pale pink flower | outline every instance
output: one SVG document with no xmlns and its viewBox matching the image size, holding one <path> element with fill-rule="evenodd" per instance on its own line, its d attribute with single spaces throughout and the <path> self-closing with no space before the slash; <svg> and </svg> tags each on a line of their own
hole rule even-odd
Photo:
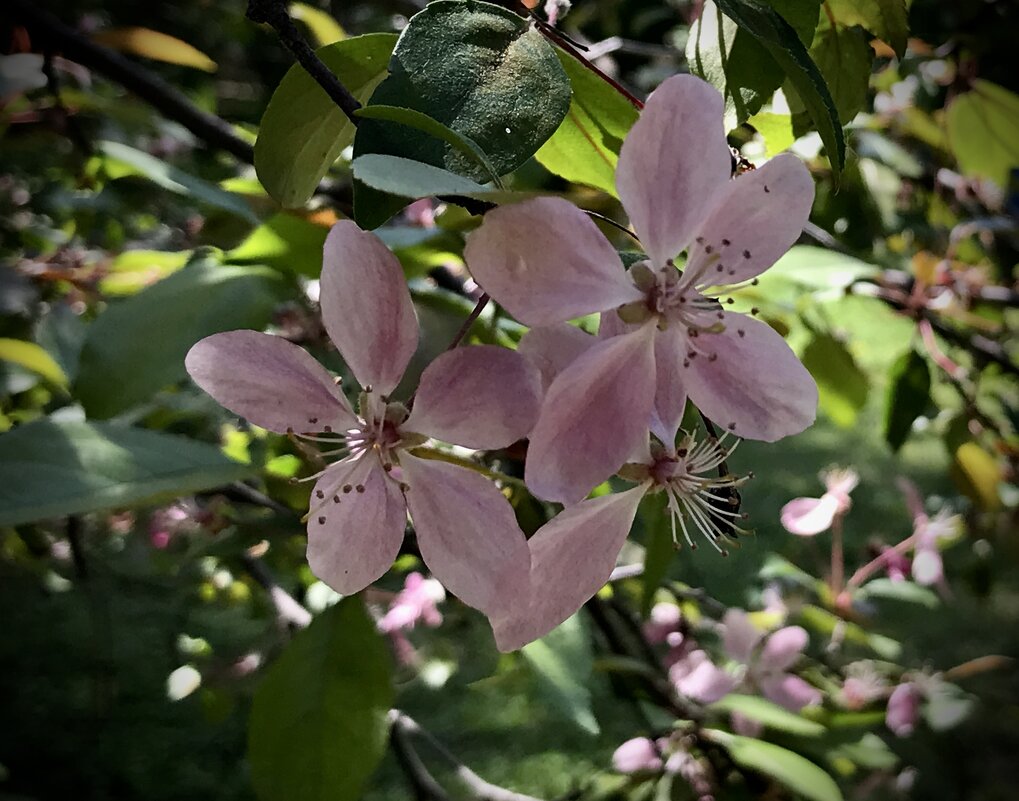
<svg viewBox="0 0 1019 801">
<path fill-rule="evenodd" d="M 883 545 L 881 548 L 881 558 L 888 577 L 891 581 L 896 583 L 904 581 L 909 578 L 911 571 L 911 564 L 909 559 L 902 553 L 891 546 Z"/>
<path fill-rule="evenodd" d="M 618 772 L 627 774 L 640 772 L 661 770 L 663 766 L 663 761 L 655 745 L 648 737 L 637 737 L 629 740 L 620 745 L 613 754 L 612 759 L 613 768 Z"/>
<path fill-rule="evenodd" d="M 830 528 L 836 517 L 844 515 L 851 506 L 850 492 L 858 485 L 858 475 L 851 469 L 832 469 L 822 474 L 821 478 L 826 487 L 826 492 L 819 498 L 802 497 L 793 499 L 784 505 L 780 513 L 780 519 L 784 528 L 791 533 L 803 536 L 813 536 Z"/>
<path fill-rule="evenodd" d="M 919 687 L 915 683 L 905 682 L 896 686 L 889 697 L 886 713 L 886 725 L 897 737 L 906 737 L 912 734 L 919 720 L 920 708 L 922 697 Z"/>
<path fill-rule="evenodd" d="M 602 312 L 602 340 L 592 344 L 554 379 L 531 438 L 525 477 L 531 490 L 541 497 L 574 504 L 619 468 L 641 444 L 649 425 L 665 444 L 674 441 L 688 396 L 707 416 L 738 436 L 771 441 L 802 431 L 815 420 L 817 387 L 779 333 L 763 322 L 724 310 L 719 299 L 766 270 L 797 240 L 808 218 L 814 191 L 810 173 L 794 155 L 784 154 L 734 180 L 723 124 L 723 99 L 714 88 L 697 78 L 683 74 L 666 80 L 651 96 L 623 145 L 615 177 L 619 195 L 649 259 L 624 272 L 615 249 L 586 214 L 562 198 L 538 198 L 494 209 L 468 240 L 464 255 L 475 281 L 526 326 L 552 326 L 589 313 Z M 681 274 L 673 260 L 685 249 L 687 257 Z"/>
<path fill-rule="evenodd" d="M 413 305 L 398 261 L 377 237 L 344 220 L 333 227 L 326 241 L 321 279 L 321 303 L 324 326 L 362 389 L 357 415 L 328 372 L 304 350 L 281 338 L 253 331 L 235 331 L 213 335 L 194 345 L 185 361 L 193 380 L 228 409 L 267 429 L 331 447 L 321 455 L 339 459 L 317 474 L 308 517 L 308 560 L 315 574 L 343 595 L 359 591 L 386 572 L 399 551 L 409 510 L 421 555 L 433 574 L 467 604 L 487 612 L 498 606 L 504 592 L 511 597 L 526 581 L 530 554 L 511 507 L 494 483 L 463 467 L 414 455 L 413 449 L 430 437 L 472 448 L 500 448 L 528 435 L 540 401 L 540 378 L 532 365 L 515 351 L 489 346 L 460 347 L 433 360 L 421 377 L 412 412 L 389 400 L 417 346 L 419 333 Z"/>
<path fill-rule="evenodd" d="M 445 599 L 445 591 L 441 583 L 434 579 L 426 579 L 420 573 L 412 572 L 406 577 L 403 589 L 397 594 L 386 613 L 378 623 L 378 629 L 386 634 L 398 630 L 411 630 L 420 622 L 431 629 L 442 624 L 442 616 L 437 605 Z"/>
<path fill-rule="evenodd" d="M 669 680 L 681 695 L 703 704 L 714 703 L 733 691 L 739 683 L 739 678 L 715 665 L 704 650 L 693 650 L 685 658 L 675 663 L 669 670 Z"/>
<path fill-rule="evenodd" d="M 679 607 L 674 603 L 655 603 L 651 610 L 649 616 L 643 627 L 644 638 L 650 643 L 657 644 L 668 642 L 672 634 L 678 633 L 682 617 Z"/>
<path fill-rule="evenodd" d="M 924 586 L 939 585 L 946 588 L 942 558 L 940 552 L 940 540 L 950 538 L 957 533 L 961 525 L 961 518 L 946 508 L 941 510 L 932 517 L 927 515 L 919 490 L 912 482 L 901 477 L 898 482 L 913 517 L 914 554 L 911 569 L 912 576 L 915 582 Z"/>
<path fill-rule="evenodd" d="M 498 647 L 504 651 L 514 650 L 546 634 L 573 614 L 607 582 L 631 527 L 641 500 L 649 493 L 666 493 L 674 541 L 678 544 L 680 530 L 690 546 L 695 547 L 690 531 L 703 535 L 717 550 L 722 550 L 718 543 L 732 532 L 741 532 L 734 524 L 741 516 L 728 505 L 725 492 L 745 482 L 745 477 L 719 476 L 716 470 L 732 451 L 722 440 L 708 439 L 697 442 L 687 434 L 677 450 L 649 444 L 646 431 L 643 453 L 623 471 L 624 478 L 639 482 L 635 488 L 586 500 L 569 507 L 539 529 L 528 542 L 531 558 L 529 590 L 505 614 L 492 618 Z"/>
<path fill-rule="evenodd" d="M 840 698 L 842 705 L 851 710 L 857 710 L 866 706 L 876 699 L 883 697 L 887 694 L 887 680 L 868 662 L 855 662 L 846 666 L 847 677 L 843 685 Z"/>
</svg>

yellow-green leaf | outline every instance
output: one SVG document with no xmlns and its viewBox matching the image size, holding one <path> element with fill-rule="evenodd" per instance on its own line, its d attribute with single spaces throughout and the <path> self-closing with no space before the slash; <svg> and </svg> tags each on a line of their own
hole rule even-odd
<svg viewBox="0 0 1019 801">
<path fill-rule="evenodd" d="M 290 5 L 290 14 L 292 18 L 301 22 L 309 29 L 315 41 L 316 46 L 323 46 L 335 43 L 346 38 L 346 34 L 342 26 L 328 13 L 305 3 L 295 2 Z"/>
<path fill-rule="evenodd" d="M 188 43 L 169 35 L 143 27 L 121 27 L 101 31 L 92 36 L 95 42 L 120 51 L 167 63 L 190 67 L 209 72 L 215 72 L 218 68 L 216 63 L 205 54 Z"/>
<path fill-rule="evenodd" d="M 63 370 L 48 352 L 35 343 L 16 339 L 0 338 L 0 360 L 11 362 L 34 372 L 61 389 L 67 390 L 69 381 Z"/>
</svg>

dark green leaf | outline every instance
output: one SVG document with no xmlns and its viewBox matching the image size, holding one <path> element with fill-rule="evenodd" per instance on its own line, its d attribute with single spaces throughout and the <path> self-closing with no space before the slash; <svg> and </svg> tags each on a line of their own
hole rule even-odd
<svg viewBox="0 0 1019 801">
<path fill-rule="evenodd" d="M 663 494 L 645 501 L 640 512 L 646 531 L 644 568 L 641 578 L 641 616 L 646 619 L 653 605 L 656 593 L 667 573 L 676 549 L 672 536 L 671 519 L 666 509 L 666 500 Z"/>
<path fill-rule="evenodd" d="M 948 108 L 946 116 L 949 141 L 961 169 L 966 175 L 990 179 L 1003 188 L 1009 187 L 1009 172 L 1019 165 L 1019 95 L 987 81 L 975 80 L 970 91 L 956 97 Z"/>
<path fill-rule="evenodd" d="M 926 408 L 930 400 L 931 377 L 928 364 L 924 358 L 914 350 L 910 350 L 896 361 L 891 368 L 889 386 L 886 398 L 884 420 L 884 432 L 886 440 L 893 451 L 898 451 L 908 437 L 914 421 Z"/>
<path fill-rule="evenodd" d="M 846 428 L 853 425 L 859 412 L 865 405 L 869 390 L 869 379 L 856 362 L 844 343 L 828 333 L 816 334 L 803 352 L 802 361 L 818 384 L 820 408 L 837 424 Z"/>
<path fill-rule="evenodd" d="M 500 175 L 512 171 L 530 157 L 557 130 L 570 105 L 570 83 L 551 46 L 527 21 L 503 8 L 474 0 L 437 0 L 413 17 L 401 35 L 389 65 L 390 75 L 373 93 L 369 103 L 415 109 L 468 138 L 490 157 L 493 167 Z M 399 156 L 445 169 L 475 180 L 488 180 L 487 171 L 448 143 L 383 120 L 365 120 L 359 127 L 354 144 L 355 157 L 373 153 Z M 375 228 L 400 208 L 404 201 L 380 196 L 378 192 L 355 185 L 355 218 L 364 227 Z"/>
<path fill-rule="evenodd" d="M 384 754 L 388 736 L 387 713 L 393 698 L 388 653 L 358 597 L 347 598 L 315 618 L 309 627 L 296 635 L 265 676 L 255 693 L 249 723 L 248 754 L 254 788 L 262 801 L 355 801 Z"/>
<path fill-rule="evenodd" d="M 283 271 L 317 278 L 321 271 L 324 243 L 329 229 L 289 213 L 279 213 L 252 231 L 250 235 L 234 249 L 226 253 L 225 260 L 229 263 L 267 265 Z"/>
<path fill-rule="evenodd" d="M 736 712 L 769 728 L 801 736 L 817 736 L 823 734 L 826 730 L 824 726 L 785 709 L 762 697 L 734 694 L 730 694 L 711 705 L 711 709 L 726 712 Z"/>
<path fill-rule="evenodd" d="M 269 194 L 286 208 L 302 206 L 311 196 L 324 175 L 343 149 L 353 141 L 355 129 L 344 114 L 302 67 L 295 65 L 288 72 L 274 93 L 264 113 L 255 147 L 255 165 L 259 178 Z M 376 33 L 347 39 L 319 48 L 316 54 L 338 78 L 363 103 L 386 75 L 386 63 L 398 39 L 394 34 Z"/>
<path fill-rule="evenodd" d="M 262 329 L 270 319 L 272 310 L 286 291 L 286 282 L 278 272 L 267 267 L 223 266 L 208 262 L 199 262 L 185 268 L 136 295 L 111 305 L 89 328 L 74 392 L 91 417 L 110 417 L 148 398 L 156 391 L 185 377 L 184 358 L 193 343 L 210 334 L 240 328 Z"/>
<path fill-rule="evenodd" d="M 355 177 L 366 185 L 381 191 L 409 198 L 418 198 L 439 195 L 459 195 L 494 201 L 501 198 L 508 199 L 514 195 L 504 190 L 488 188 L 468 178 L 432 165 L 396 156 L 371 154 L 357 157 L 351 165 Z"/>
<path fill-rule="evenodd" d="M 826 82 L 842 124 L 850 122 L 867 104 L 868 91 L 873 55 L 868 36 L 858 27 L 832 26 L 826 16 L 822 15 L 822 19 L 809 52 Z M 809 125 L 810 119 L 806 114 L 794 115 L 794 124 L 797 130 L 805 130 Z"/>
<path fill-rule="evenodd" d="M 251 473 L 250 467 L 229 460 L 217 448 L 180 437 L 110 424 L 43 420 L 0 434 L 0 525 L 11 525 L 105 509 L 153 502 L 228 484 Z"/>
<path fill-rule="evenodd" d="M 908 28 L 907 0 L 827 0 L 827 6 L 839 26 L 859 25 L 892 46 L 898 56 L 902 57 L 906 49 Z"/>
<path fill-rule="evenodd" d="M 544 637 L 525 646 L 521 652 L 536 678 L 540 692 L 557 711 L 584 731 L 594 736 L 601 730 L 591 707 L 591 693 L 588 687 L 593 673 L 593 656 L 591 650 L 590 637 L 579 616 L 574 615 Z"/>
<path fill-rule="evenodd" d="M 636 108 L 616 90 L 568 54 L 558 51 L 559 58 L 570 80 L 573 93 L 568 113 L 556 132 L 535 155 L 538 161 L 550 171 L 570 181 L 587 184 L 616 196 L 614 175 L 621 143 L 639 115 Z"/>
</svg>

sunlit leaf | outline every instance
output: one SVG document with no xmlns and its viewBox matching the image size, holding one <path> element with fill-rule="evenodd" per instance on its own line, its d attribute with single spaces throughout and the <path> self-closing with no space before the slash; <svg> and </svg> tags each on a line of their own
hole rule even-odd
<svg viewBox="0 0 1019 801">
<path fill-rule="evenodd" d="M 310 277 L 318 277 L 321 270 L 324 243 L 329 229 L 290 213 L 281 213 L 272 217 L 254 230 L 235 248 L 225 254 L 224 259 L 227 263 L 248 264 L 264 264 L 286 272 L 296 273 Z"/>
<path fill-rule="evenodd" d="M 169 35 L 143 27 L 122 27 L 108 29 L 95 33 L 91 38 L 96 42 L 110 48 L 124 52 L 167 63 L 191 67 L 208 72 L 216 72 L 217 64 L 205 54 L 188 43 Z"/>
<path fill-rule="evenodd" d="M 951 473 L 964 493 L 986 510 L 991 511 L 1001 508 L 1001 498 L 997 487 L 1001 479 L 1001 471 L 995 458 L 975 442 L 965 442 L 954 450 Z"/>
<path fill-rule="evenodd" d="M 292 18 L 301 22 L 307 27 L 314 37 L 316 45 L 320 47 L 332 44 L 346 38 L 346 34 L 342 26 L 327 12 L 303 2 L 292 2 L 289 8 L 289 12 Z"/>
<path fill-rule="evenodd" d="M 501 190 L 488 188 L 460 175 L 429 164 L 395 156 L 371 154 L 357 157 L 352 163 L 352 169 L 356 178 L 368 186 L 384 192 L 408 198 L 418 198 L 442 195 L 460 195 L 494 201 L 513 197 L 512 193 Z"/>
<path fill-rule="evenodd" d="M 802 353 L 802 362 L 814 378 L 818 386 L 820 407 L 835 423 L 843 427 L 849 427 L 853 425 L 860 410 L 865 406 L 869 391 L 869 380 L 866 373 L 859 367 L 844 342 L 827 333 L 821 333 L 814 336 Z"/>
<path fill-rule="evenodd" d="M 0 338 L 0 360 L 14 363 L 34 372 L 59 388 L 64 389 L 68 388 L 69 381 L 64 371 L 54 358 L 44 349 L 35 343 L 21 340 L 6 338 Z"/>
<path fill-rule="evenodd" d="M 901 58 L 906 50 L 908 28 L 908 13 L 906 0 L 827 0 L 826 5 L 839 26 L 848 26 L 859 25 L 892 46 L 896 54 Z"/>
<path fill-rule="evenodd" d="M 825 729 L 823 725 L 794 713 L 762 697 L 736 694 L 730 694 L 711 705 L 711 709 L 731 713 L 735 712 L 772 729 L 802 736 L 816 736 L 824 733 Z"/>
<path fill-rule="evenodd" d="M 886 578 L 879 578 L 870 581 L 859 590 L 858 596 L 862 598 L 871 598 L 888 599 L 921 605 L 931 609 L 937 608 L 940 604 L 937 594 L 927 588 L 910 581 L 896 581 Z"/>
<path fill-rule="evenodd" d="M 106 296 L 120 296 L 133 294 L 183 268 L 192 256 L 192 251 L 155 251 L 140 249 L 125 251 L 114 258 L 108 267 L 108 271 L 99 282 L 100 291 Z"/>
<path fill-rule="evenodd" d="M 820 23 L 809 52 L 827 84 L 842 124 L 848 123 L 867 105 L 869 81 L 874 55 L 866 35 L 859 27 L 844 27 L 831 24 L 826 15 L 822 14 Z M 798 130 L 808 128 L 810 120 L 808 115 L 804 115 L 802 120 L 793 119 Z"/>
<path fill-rule="evenodd" d="M 1008 187 L 1009 172 L 1019 165 L 1019 96 L 998 85 L 980 79 L 973 81 L 970 91 L 957 96 L 948 107 L 946 117 L 949 142 L 963 172 L 968 176 L 988 178 L 1003 188 Z"/>
<path fill-rule="evenodd" d="M 600 728 L 591 706 L 591 693 L 588 687 L 593 673 L 593 656 L 591 651 L 590 636 L 578 615 L 574 615 L 544 637 L 527 645 L 522 649 L 521 654 L 533 672 L 542 695 L 554 708 L 584 731 L 593 735 L 599 733 Z"/>
</svg>

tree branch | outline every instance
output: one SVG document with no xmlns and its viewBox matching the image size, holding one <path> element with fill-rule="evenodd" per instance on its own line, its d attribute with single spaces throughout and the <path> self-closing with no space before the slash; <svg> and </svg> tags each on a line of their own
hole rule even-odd
<svg viewBox="0 0 1019 801">
<path fill-rule="evenodd" d="M 93 42 L 40 7 L 39 3 L 28 0 L 7 0 L 5 11 L 28 30 L 44 52 L 60 52 L 67 58 L 91 69 L 118 83 L 157 109 L 165 116 L 181 124 L 198 138 L 210 146 L 230 153 L 242 162 L 253 164 L 254 159 L 253 147 L 235 133 L 231 125 L 218 117 L 199 109 L 183 94 L 150 71 L 114 51 Z"/>
</svg>

